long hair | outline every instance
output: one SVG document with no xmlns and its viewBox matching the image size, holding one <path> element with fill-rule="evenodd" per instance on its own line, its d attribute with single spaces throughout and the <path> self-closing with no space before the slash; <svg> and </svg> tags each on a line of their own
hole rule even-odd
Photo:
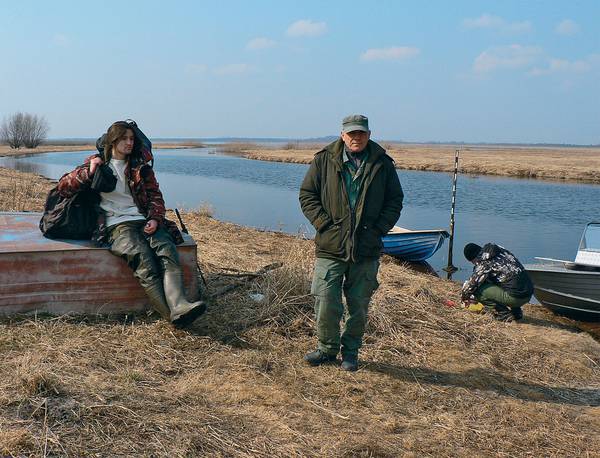
<svg viewBox="0 0 600 458">
<path fill-rule="evenodd" d="M 105 162 L 108 163 L 112 157 L 113 148 L 115 148 L 117 143 L 125 136 L 127 130 L 131 130 L 134 134 L 134 146 L 131 155 L 137 154 L 139 149 L 139 142 L 132 127 L 126 121 L 117 121 L 111 125 L 107 131 L 104 150 Z"/>
</svg>

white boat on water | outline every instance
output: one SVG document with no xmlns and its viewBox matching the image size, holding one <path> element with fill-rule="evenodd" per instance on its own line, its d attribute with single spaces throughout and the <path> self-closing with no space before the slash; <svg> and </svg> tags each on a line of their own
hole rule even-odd
<svg viewBox="0 0 600 458">
<path fill-rule="evenodd" d="M 587 224 L 582 236 L 576 257 L 574 261 L 570 261 L 547 258 L 536 258 L 538 263 L 525 265 L 534 285 L 534 294 L 540 303 L 558 313 L 571 316 L 575 318 L 595 321 L 600 320 L 600 222 L 592 222 Z"/>
</svg>

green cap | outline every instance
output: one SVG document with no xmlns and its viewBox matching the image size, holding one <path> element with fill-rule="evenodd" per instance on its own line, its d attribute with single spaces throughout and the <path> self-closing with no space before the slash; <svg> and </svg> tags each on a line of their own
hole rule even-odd
<svg viewBox="0 0 600 458">
<path fill-rule="evenodd" d="M 360 115 L 350 115 L 343 118 L 342 125 L 342 132 L 346 133 L 354 131 L 362 131 L 369 132 L 368 119 L 366 116 Z"/>
</svg>

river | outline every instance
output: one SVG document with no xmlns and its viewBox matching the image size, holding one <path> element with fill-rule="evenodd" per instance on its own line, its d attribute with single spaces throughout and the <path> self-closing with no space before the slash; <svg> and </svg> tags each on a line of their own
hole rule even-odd
<svg viewBox="0 0 600 458">
<path fill-rule="evenodd" d="M 462 257 L 462 248 L 466 242 L 484 243 L 492 241 L 508 248 L 524 263 L 533 262 L 536 256 L 571 260 L 575 256 L 580 237 L 586 223 L 600 218 L 600 186 L 594 185 L 496 177 L 458 175 L 454 264 L 460 269 L 452 278 L 463 281 L 469 275 L 472 266 Z M 300 211 L 298 200 L 298 188 L 307 169 L 307 165 L 257 161 L 217 154 L 213 148 L 155 150 L 155 170 L 168 207 L 191 209 L 207 204 L 213 207 L 215 218 L 258 228 L 305 234 L 311 237 L 314 232 Z M 399 171 L 399 175 L 405 195 L 404 208 L 398 224 L 411 229 L 448 228 L 451 199 L 451 173 Z M 83 161 L 90 151 L 61 153 L 49 153 L 20 158 L 0 157 L 0 166 L 31 172 L 56 179 Z M 439 272 L 447 263 L 447 243 L 428 262 Z"/>
</svg>

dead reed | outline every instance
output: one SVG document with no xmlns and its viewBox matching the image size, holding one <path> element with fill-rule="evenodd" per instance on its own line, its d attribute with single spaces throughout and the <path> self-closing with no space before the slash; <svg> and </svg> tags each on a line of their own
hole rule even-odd
<svg viewBox="0 0 600 458">
<path fill-rule="evenodd" d="M 242 142 L 231 142 L 227 143 L 221 144 L 215 147 L 218 153 L 225 154 L 229 154 L 236 155 L 244 153 L 245 151 L 254 149 L 258 148 L 258 145 L 254 143 Z"/>
<path fill-rule="evenodd" d="M 39 212 L 43 208 L 47 194 L 52 185 L 51 181 L 37 175 L 28 173 L 28 174 L 0 167 L 0 208 L 3 211 L 24 211 L 36 208 Z"/>
<path fill-rule="evenodd" d="M 188 330 L 176 330 L 163 322 L 139 316 L 119 317 L 17 317 L 0 321 L 0 456 L 177 456 L 258 457 L 288 456 L 383 457 L 408 456 L 596 456 L 600 450 L 600 344 L 565 320 L 557 320 L 542 308 L 527 305 L 524 323 L 504 324 L 442 304 L 445 298 L 457 299 L 458 285 L 416 271 L 387 257 L 383 257 L 378 290 L 371 305 L 369 326 L 361 356 L 361 371 L 347 375 L 334 366 L 311 368 L 303 364 L 302 355 L 315 346 L 312 300 L 308 294 L 313 265 L 312 242 L 280 233 L 264 232 L 217 221 L 195 212 L 184 212 L 183 219 L 198 243 L 200 261 L 211 293 L 234 283 L 238 287 L 212 299 L 208 312 Z M 282 266 L 259 276 L 251 274 L 276 261 Z"/>
<path fill-rule="evenodd" d="M 397 144 L 385 143 L 386 150 L 394 160 L 397 168 L 408 170 L 453 172 L 454 163 L 454 150 L 461 149 L 460 171 L 465 174 L 490 175 L 557 180 L 579 181 L 600 183 L 600 147 L 542 147 L 455 145 Z M 298 147 L 292 150 L 285 148 L 276 149 L 259 147 L 253 148 L 246 148 L 230 152 L 250 159 L 270 161 L 300 163 L 309 163 L 317 151 L 323 146 L 301 143 Z"/>
</svg>

